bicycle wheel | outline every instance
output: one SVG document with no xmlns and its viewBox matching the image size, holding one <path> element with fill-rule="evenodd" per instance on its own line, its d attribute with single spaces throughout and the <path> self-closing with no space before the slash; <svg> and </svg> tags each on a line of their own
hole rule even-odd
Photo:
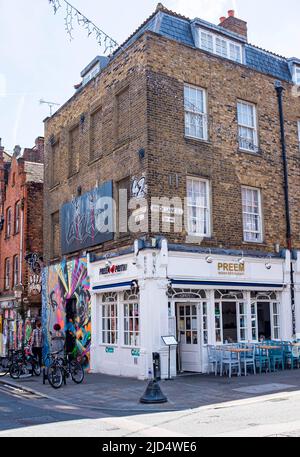
<svg viewBox="0 0 300 457">
<path fill-rule="evenodd" d="M 61 367 L 58 366 L 53 364 L 54 365 L 50 365 L 47 370 L 47 376 L 49 383 L 53 388 L 58 389 L 62 386 L 63 380 L 63 373 Z"/>
<path fill-rule="evenodd" d="M 40 376 L 41 374 L 41 367 L 38 361 L 33 360 L 32 362 L 32 366 L 33 372 L 36 376 Z"/>
<path fill-rule="evenodd" d="M 73 381 L 78 384 L 82 383 L 82 382 L 84 378 L 84 371 L 82 367 L 76 360 L 72 360 L 69 365 L 70 373 Z"/>
<path fill-rule="evenodd" d="M 2 357 L 4 358 L 0 359 L 0 377 L 5 375 L 8 374 L 9 370 L 9 358 L 7 357 Z"/>
<path fill-rule="evenodd" d="M 10 376 L 14 379 L 18 379 L 20 377 L 21 373 L 21 368 L 20 364 L 16 363 L 12 363 L 9 370 Z"/>
</svg>

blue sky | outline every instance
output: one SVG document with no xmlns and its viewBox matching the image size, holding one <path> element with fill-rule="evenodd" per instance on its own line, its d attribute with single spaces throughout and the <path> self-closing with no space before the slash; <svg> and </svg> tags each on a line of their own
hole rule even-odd
<svg viewBox="0 0 300 457">
<path fill-rule="evenodd" d="M 47 0 L 0 0 L 0 136 L 6 149 L 11 151 L 16 143 L 24 147 L 32 147 L 36 137 L 43 134 L 43 120 L 49 113 L 48 106 L 38 104 L 41 98 L 63 104 L 74 92 L 73 85 L 80 81 L 80 71 L 97 55 L 102 53 L 93 38 L 86 38 L 84 31 L 76 30 L 74 41 L 70 42 L 64 28 L 64 16 L 61 10 L 55 17 Z M 229 9 L 235 9 L 238 17 L 247 21 L 249 30 L 249 42 L 288 57 L 295 56 L 300 57 L 300 0 L 288 0 L 284 2 L 277 0 L 187 0 L 165 0 L 161 2 L 168 8 L 192 18 L 199 17 L 217 24 L 221 16 L 226 16 Z M 120 44 L 156 9 L 157 0 L 117 0 L 113 1 L 93 0 L 68 0 Z"/>
</svg>

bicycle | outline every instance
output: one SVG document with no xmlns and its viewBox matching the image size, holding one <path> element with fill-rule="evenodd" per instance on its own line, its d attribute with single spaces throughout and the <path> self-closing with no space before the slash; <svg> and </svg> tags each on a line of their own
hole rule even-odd
<svg viewBox="0 0 300 457">
<path fill-rule="evenodd" d="M 41 376 L 41 367 L 37 359 L 32 354 L 28 353 L 25 349 L 22 353 L 21 357 L 12 363 L 9 368 L 9 372 L 10 376 L 14 379 L 18 379 L 22 376 L 31 374 L 29 375 L 34 376 L 32 375 Z"/>
<path fill-rule="evenodd" d="M 9 373 L 10 367 L 12 364 L 20 359 L 22 355 L 22 350 L 8 350 L 8 355 L 0 358 L 0 377 L 4 377 L 5 376 Z"/>
<path fill-rule="evenodd" d="M 65 354 L 63 358 L 58 356 L 59 352 L 51 354 L 52 360 L 47 370 L 47 375 L 49 383 L 54 389 L 59 389 L 67 378 L 71 377 L 73 381 L 77 384 L 82 383 L 84 378 L 84 371 L 80 363 L 75 359 L 70 359 L 71 353 Z"/>
</svg>

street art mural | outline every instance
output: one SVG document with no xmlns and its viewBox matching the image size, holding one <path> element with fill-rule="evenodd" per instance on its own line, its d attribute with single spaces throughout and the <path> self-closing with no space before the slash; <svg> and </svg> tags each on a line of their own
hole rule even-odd
<svg viewBox="0 0 300 457">
<path fill-rule="evenodd" d="M 43 269 L 42 276 L 42 314 L 44 337 L 44 355 L 45 359 L 51 348 L 51 336 L 54 324 L 59 324 L 65 334 L 71 325 L 70 320 L 72 318 L 72 330 L 76 337 L 73 353 L 73 355 L 80 358 L 85 368 L 89 368 L 91 336 L 91 299 L 89 289 L 90 284 L 87 272 L 87 259 L 85 258 L 76 259 L 69 261 L 65 260 L 58 264 Z"/>
<path fill-rule="evenodd" d="M 43 258 L 41 254 L 34 252 L 35 253 L 30 253 L 25 256 L 25 260 L 27 264 L 29 269 L 28 286 L 28 294 L 32 296 L 36 296 L 40 294 L 42 288 L 41 273 L 43 262 Z"/>
<path fill-rule="evenodd" d="M 67 203 L 62 206 L 60 211 L 61 229 L 61 241 L 62 253 L 65 254 L 85 249 L 92 246 L 98 245 L 113 239 L 114 235 L 114 220 L 113 189 L 112 180 L 100 186 L 81 196 L 74 199 L 71 203 Z"/>
</svg>

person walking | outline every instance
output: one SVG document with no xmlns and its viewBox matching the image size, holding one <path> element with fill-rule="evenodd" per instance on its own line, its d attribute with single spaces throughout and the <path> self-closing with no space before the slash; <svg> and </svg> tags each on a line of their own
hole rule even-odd
<svg viewBox="0 0 300 457">
<path fill-rule="evenodd" d="M 43 339 L 41 322 L 39 319 L 36 323 L 36 328 L 33 330 L 32 335 L 32 351 L 33 355 L 37 358 L 41 367 L 42 367 L 42 359 Z"/>
</svg>

